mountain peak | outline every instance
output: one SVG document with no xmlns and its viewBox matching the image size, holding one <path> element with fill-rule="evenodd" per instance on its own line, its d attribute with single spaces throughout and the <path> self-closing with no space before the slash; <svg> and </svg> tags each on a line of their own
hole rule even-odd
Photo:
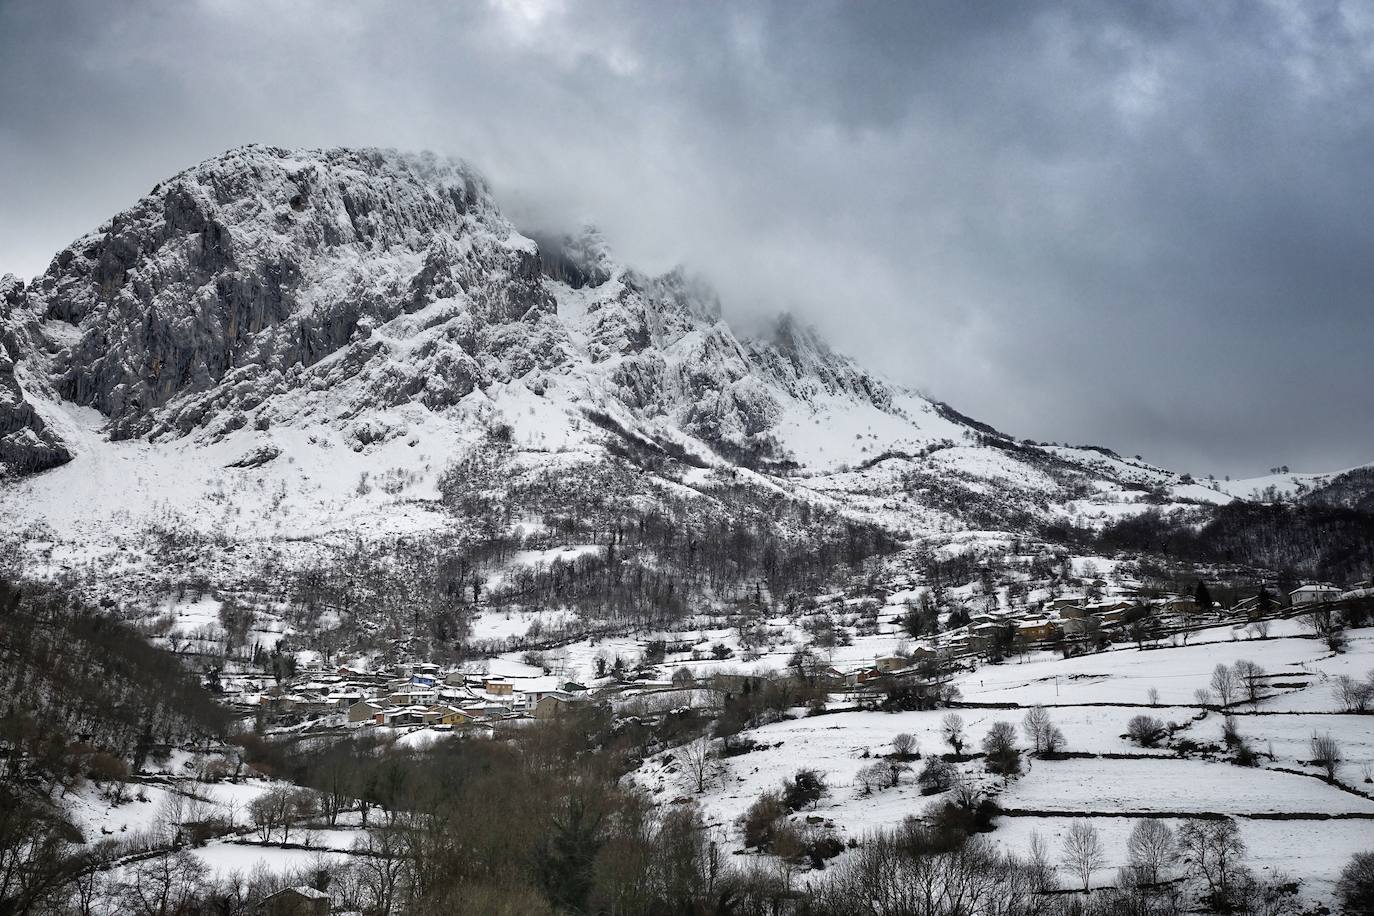
<svg viewBox="0 0 1374 916">
<path fill-rule="evenodd" d="M 737 337 L 711 287 L 683 267 L 651 277 L 619 264 L 595 227 L 526 236 L 505 217 L 478 173 L 460 160 L 388 150 L 291 150 L 247 145 L 186 169 L 58 254 L 47 272 L 30 286 L 6 279 L 0 380 L 0 457 L 13 473 L 41 470 L 69 460 L 73 480 L 113 461 L 170 460 L 164 474 L 181 478 L 205 464 L 280 480 L 345 514 L 367 488 L 341 481 L 339 454 L 358 455 L 353 477 L 387 469 L 417 489 L 432 488 L 452 457 L 485 449 L 491 429 L 505 429 L 530 473 L 566 474 L 577 465 L 624 470 L 626 462 L 666 486 L 710 489 L 706 480 L 682 473 L 682 466 L 756 475 L 752 484 L 906 527 L 950 524 L 953 516 L 989 517 L 1014 502 L 1027 519 L 1054 514 L 1052 495 L 1099 493 L 1133 487 L 1170 485 L 1170 475 L 1102 465 L 1105 458 L 1012 444 L 946 406 L 886 384 L 829 347 L 818 330 L 785 313 L 759 338 Z M 194 477 L 171 487 L 191 502 L 218 478 Z M 159 497 L 131 491 L 117 511 L 143 511 Z M 104 455 L 86 470 L 83 452 Z"/>
</svg>

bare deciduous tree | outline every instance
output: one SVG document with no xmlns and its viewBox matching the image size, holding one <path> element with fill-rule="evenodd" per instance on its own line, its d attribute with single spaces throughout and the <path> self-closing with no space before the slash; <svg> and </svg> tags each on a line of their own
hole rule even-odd
<svg viewBox="0 0 1374 916">
<path fill-rule="evenodd" d="M 145 916 L 163 916 L 167 914 L 192 912 L 195 907 L 198 892 L 208 869 L 202 862 L 189 852 L 184 850 L 143 860 L 133 865 L 120 887 L 120 912 Z"/>
<path fill-rule="evenodd" d="M 915 753 L 917 748 L 917 741 L 915 737 L 908 733 L 900 733 L 892 739 L 893 753 L 900 757 L 909 757 Z"/>
<path fill-rule="evenodd" d="M 1213 906 L 1230 906 L 1233 887 L 1241 875 L 1246 847 L 1240 836 L 1239 829 L 1233 819 L 1227 817 L 1216 820 L 1188 820 L 1181 825 L 1177 834 L 1179 852 L 1189 865 L 1190 874 L 1202 877 L 1206 881 Z"/>
<path fill-rule="evenodd" d="M 1043 893 L 1057 889 L 1057 882 L 1048 844 L 1038 831 L 1032 831 L 1029 842 L 1028 861 L 1031 870 L 1034 890 L 1038 893 Z"/>
<path fill-rule="evenodd" d="M 705 792 L 710 778 L 712 761 L 714 757 L 711 742 L 704 737 L 693 741 L 683 747 L 682 754 L 684 766 L 694 781 L 697 794 Z"/>
<path fill-rule="evenodd" d="M 1065 741 L 1063 733 L 1052 721 L 1045 707 L 1036 706 L 1027 711 L 1022 724 L 1023 729 L 1034 753 L 1038 755 L 1055 754 L 1062 749 Z"/>
<path fill-rule="evenodd" d="M 1042 753 L 1044 749 L 1044 735 L 1046 730 L 1052 726 L 1048 712 L 1041 706 L 1036 706 L 1029 709 L 1023 717 L 1022 728 L 1033 753 L 1038 754 Z"/>
<path fill-rule="evenodd" d="M 1333 779 L 1341 761 L 1341 751 L 1338 743 L 1330 734 L 1320 735 L 1314 732 L 1310 740 L 1312 762 L 1323 769 L 1326 773 L 1328 779 Z"/>
<path fill-rule="evenodd" d="M 941 724 L 941 731 L 945 741 L 949 743 L 956 755 L 961 755 L 965 743 L 964 720 L 960 715 L 952 712 L 943 717 Z"/>
<path fill-rule="evenodd" d="M 1348 675 L 1341 675 L 1336 678 L 1333 688 L 1333 694 L 1344 712 L 1359 713 L 1365 712 L 1374 700 L 1374 677 L 1368 682 L 1361 682 Z"/>
<path fill-rule="evenodd" d="M 1265 673 L 1264 668 L 1249 659 L 1240 659 L 1234 665 L 1234 673 L 1239 684 L 1244 689 L 1248 701 L 1253 705 L 1257 705 L 1263 685 L 1263 680 Z"/>
<path fill-rule="evenodd" d="M 1330 604 L 1323 602 L 1313 606 L 1311 610 L 1302 616 L 1302 622 L 1315 636 L 1324 641 L 1332 652 L 1340 652 L 1344 649 L 1345 641 L 1343 621 L 1339 613 Z"/>
<path fill-rule="evenodd" d="M 1167 735 L 1168 731 L 1164 723 L 1160 720 L 1151 716 L 1143 715 L 1136 715 L 1128 723 L 1128 735 L 1143 747 L 1153 747 Z"/>
<path fill-rule="evenodd" d="M 879 760 L 859 769 L 856 774 L 856 782 L 858 786 L 860 795 L 865 796 L 871 795 L 876 789 L 881 789 L 887 777 L 887 766 Z"/>
<path fill-rule="evenodd" d="M 1141 818 L 1134 827 L 1128 841 L 1128 855 L 1131 865 L 1142 883 L 1156 884 L 1177 858 L 1177 848 L 1173 832 L 1163 821 L 1152 818 Z"/>
<path fill-rule="evenodd" d="M 1237 688 L 1237 683 L 1235 675 L 1229 667 L 1224 664 L 1218 664 L 1213 672 L 1210 683 L 1211 690 L 1215 693 L 1219 700 L 1221 706 L 1227 706 L 1233 701 Z"/>
<path fill-rule="evenodd" d="M 1098 830 L 1087 820 L 1074 820 L 1064 839 L 1061 859 L 1066 870 L 1081 881 L 1084 892 L 1089 891 L 1092 874 L 1106 865 L 1105 852 Z"/>
</svg>

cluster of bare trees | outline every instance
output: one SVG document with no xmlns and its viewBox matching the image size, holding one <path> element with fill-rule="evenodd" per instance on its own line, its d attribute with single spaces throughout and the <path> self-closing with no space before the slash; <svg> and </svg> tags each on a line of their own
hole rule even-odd
<svg viewBox="0 0 1374 916">
<path fill-rule="evenodd" d="M 1028 710 L 1023 718 L 1022 727 L 1033 753 L 1039 756 L 1054 755 L 1064 749 L 1065 738 L 1061 729 L 1053 723 L 1047 710 L 1040 705 Z"/>
<path fill-rule="evenodd" d="M 1246 846 L 1233 818 L 1186 819 L 1174 831 L 1163 819 L 1145 818 L 1137 821 L 1127 840 L 1126 866 L 1119 871 L 1114 886 L 1097 896 L 1099 906 L 1107 904 L 1121 908 L 1102 912 L 1133 912 L 1151 914 L 1179 914 L 1190 910 L 1193 896 L 1210 912 L 1275 915 L 1300 913 L 1302 909 L 1294 893 L 1294 885 L 1278 874 L 1267 880 L 1257 878 L 1245 864 Z M 1061 866 L 1086 892 L 1091 888 L 1093 876 L 1107 866 L 1107 852 L 1097 828 L 1088 820 L 1075 820 L 1062 838 Z M 1032 843 L 1032 862 L 1048 859 L 1043 844 Z"/>
<path fill-rule="evenodd" d="M 1209 683 L 1211 694 L 1215 696 L 1222 709 L 1243 700 L 1255 707 L 1263 697 L 1263 690 L 1266 673 L 1263 667 L 1252 661 L 1242 658 L 1229 667 L 1219 662 L 1214 670 Z"/>
<path fill-rule="evenodd" d="M 263 842 L 268 844 L 279 831 L 282 843 L 289 842 L 292 827 L 301 821 L 313 818 L 321 811 L 318 795 L 310 789 L 297 789 L 283 787 L 270 790 L 255 797 L 249 805 L 249 815 Z"/>
<path fill-rule="evenodd" d="M 1349 675 L 1342 674 L 1336 677 L 1333 684 L 1333 693 L 1342 710 L 1349 713 L 1366 713 L 1374 706 L 1374 669 L 1370 669 L 1364 681 L 1360 681 Z"/>
</svg>

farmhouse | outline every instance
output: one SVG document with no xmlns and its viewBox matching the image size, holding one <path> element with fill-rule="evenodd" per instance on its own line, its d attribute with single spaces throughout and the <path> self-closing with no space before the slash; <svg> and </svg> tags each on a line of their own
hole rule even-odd
<svg viewBox="0 0 1374 916">
<path fill-rule="evenodd" d="M 1195 600 L 1190 597 L 1181 597 L 1177 596 L 1158 600 L 1154 605 L 1163 613 L 1186 615 L 1198 613 L 1199 608 Z"/>
<path fill-rule="evenodd" d="M 347 721 L 351 723 L 368 722 L 376 721 L 376 717 L 385 707 L 383 703 L 373 700 L 362 700 L 348 707 Z"/>
<path fill-rule="evenodd" d="M 1009 624 L 1003 623 L 982 623 L 970 627 L 968 637 L 969 648 L 975 651 L 987 651 L 995 644 L 1000 635 L 1006 633 Z"/>
<path fill-rule="evenodd" d="M 1317 604 L 1339 600 L 1342 595 L 1342 590 L 1333 586 L 1322 584 L 1306 584 L 1289 593 L 1290 603 L 1295 607 Z"/>
<path fill-rule="evenodd" d="M 564 695 L 549 693 L 542 697 L 535 705 L 533 714 L 536 719 L 545 720 L 558 718 L 565 714 L 571 701 Z"/>
<path fill-rule="evenodd" d="M 438 698 L 436 690 L 416 687 L 418 688 L 398 690 L 390 694 L 387 699 L 390 704 L 395 706 L 414 705 L 426 705 L 436 702 Z"/>
<path fill-rule="evenodd" d="M 431 710 L 434 714 L 433 724 L 439 725 L 459 727 L 465 726 L 475 721 L 478 717 L 477 712 L 453 707 L 440 705 Z"/>
<path fill-rule="evenodd" d="M 1028 618 L 1017 621 L 1017 637 L 1025 641 L 1036 642 L 1051 639 L 1055 635 L 1056 629 L 1054 622 L 1047 618 Z"/>
</svg>

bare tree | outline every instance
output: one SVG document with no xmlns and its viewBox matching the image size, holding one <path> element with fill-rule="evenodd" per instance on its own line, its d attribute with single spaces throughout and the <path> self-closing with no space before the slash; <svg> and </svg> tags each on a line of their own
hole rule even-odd
<svg viewBox="0 0 1374 916">
<path fill-rule="evenodd" d="M 1236 718 L 1232 715 L 1227 715 L 1223 717 L 1222 728 L 1222 734 L 1223 740 L 1228 747 L 1233 747 L 1242 743 L 1243 739 L 1239 732 L 1238 724 Z"/>
<path fill-rule="evenodd" d="M 917 741 L 915 737 L 908 733 L 900 733 L 892 738 L 892 745 L 894 754 L 899 757 L 906 758 L 911 756 L 916 752 L 917 746 Z"/>
<path fill-rule="evenodd" d="M 911 766 L 895 758 L 890 758 L 886 763 L 889 787 L 895 788 L 900 784 L 900 780 L 903 773 L 908 773 L 912 771 Z"/>
<path fill-rule="evenodd" d="M 1147 699 L 1150 706 L 1160 706 L 1160 693 L 1156 687 L 1150 687 L 1147 692 Z"/>
<path fill-rule="evenodd" d="M 1345 638 L 1343 622 L 1339 613 L 1328 603 L 1322 602 L 1313 606 L 1311 610 L 1302 616 L 1302 622 L 1317 637 L 1325 642 L 1332 652 L 1341 652 L 1345 644 Z"/>
<path fill-rule="evenodd" d="M 964 722 L 963 718 L 956 713 L 951 712 L 944 716 L 941 723 L 941 729 L 944 739 L 952 748 L 956 755 L 961 755 L 965 743 Z"/>
<path fill-rule="evenodd" d="M 1361 713 L 1366 712 L 1374 698 L 1374 678 L 1369 682 L 1361 682 L 1348 675 L 1341 675 L 1336 678 L 1333 692 L 1343 711 L 1354 713 Z"/>
<path fill-rule="evenodd" d="M 1106 865 L 1105 852 L 1098 830 L 1087 820 L 1074 820 L 1064 839 L 1061 859 L 1066 870 L 1081 881 L 1085 893 L 1089 890 L 1092 874 Z"/>
<path fill-rule="evenodd" d="M 945 791 L 957 782 L 960 776 L 959 772 L 954 765 L 938 757 L 930 756 L 917 779 L 924 794 L 931 794 Z"/>
<path fill-rule="evenodd" d="M 1031 708 L 1025 713 L 1022 723 L 1022 729 L 1033 753 L 1040 754 L 1044 752 L 1044 739 L 1045 733 L 1052 725 L 1050 716 L 1043 706 L 1036 706 Z"/>
<path fill-rule="evenodd" d="M 1213 672 L 1210 683 L 1211 690 L 1215 693 L 1219 700 L 1220 705 L 1224 707 L 1230 705 L 1235 696 L 1238 685 L 1235 675 L 1229 667 L 1224 664 L 1218 664 Z"/>
<path fill-rule="evenodd" d="M 1057 882 L 1048 844 L 1038 831 L 1032 831 L 1029 841 L 1028 863 L 1032 873 L 1034 890 L 1038 893 L 1043 893 L 1057 889 Z"/>
<path fill-rule="evenodd" d="M 1213 698 L 1210 690 L 1206 688 L 1199 688 L 1194 693 L 1195 702 L 1200 706 L 1206 706 L 1211 705 Z"/>
<path fill-rule="evenodd" d="M 1144 747 L 1153 747 L 1168 734 L 1168 729 L 1161 720 L 1147 715 L 1136 715 L 1128 723 L 1128 736 Z"/>
<path fill-rule="evenodd" d="M 1343 869 L 1335 889 L 1337 901 L 1343 906 L 1341 912 L 1350 913 L 1369 913 L 1370 904 L 1374 899 L 1374 852 L 1362 852 L 1355 854 Z"/>
<path fill-rule="evenodd" d="M 1054 754 L 1063 748 L 1065 741 L 1063 733 L 1052 721 L 1045 707 L 1036 706 L 1028 710 L 1023 720 L 1022 726 L 1034 753 L 1039 755 Z"/>
<path fill-rule="evenodd" d="M 887 767 L 883 762 L 879 761 L 860 768 L 856 773 L 856 779 L 859 789 L 859 795 L 864 796 L 870 795 L 876 790 L 882 788 L 887 778 Z"/>
<path fill-rule="evenodd" d="M 985 765 L 990 772 L 1009 777 L 1020 773 L 1020 749 L 1016 744 L 1016 730 L 1009 722 L 1000 721 L 992 724 L 982 742 L 982 746 L 985 756 Z"/>
<path fill-rule="evenodd" d="M 1215 820 L 1188 820 L 1181 825 L 1177 834 L 1178 847 L 1183 859 L 1188 862 L 1190 874 L 1202 877 L 1208 885 L 1210 902 L 1214 908 L 1230 907 L 1233 887 L 1242 874 L 1246 846 L 1233 819 L 1226 817 Z"/>
<path fill-rule="evenodd" d="M 406 866 L 403 841 L 397 828 L 386 827 L 365 832 L 364 836 L 355 841 L 354 850 L 358 853 L 359 873 L 359 888 L 368 907 L 372 912 L 391 913 L 402 896 Z"/>
<path fill-rule="evenodd" d="M 705 792 L 711 774 L 711 763 L 714 757 L 712 747 L 708 739 L 703 737 L 684 745 L 682 751 L 682 757 L 686 770 L 694 780 L 697 794 Z"/>
<path fill-rule="evenodd" d="M 1151 818 L 1142 818 L 1135 825 L 1128 840 L 1128 854 L 1129 860 L 1141 883 L 1156 884 L 1161 876 L 1177 860 L 1177 848 L 1173 832 L 1162 820 Z"/>
<path fill-rule="evenodd" d="M 1313 763 L 1325 771 L 1328 779 L 1334 779 L 1337 770 L 1341 762 L 1341 751 L 1338 743 L 1330 734 L 1320 735 L 1314 732 L 1311 737 L 1310 744 Z"/>
<path fill-rule="evenodd" d="M 183 850 L 140 861 L 132 866 L 120 888 L 120 911 L 138 916 L 166 916 L 170 914 L 194 912 L 197 908 L 197 896 L 208 869 L 202 862 L 189 852 Z"/>
<path fill-rule="evenodd" d="M 1238 682 L 1244 688 L 1248 701 L 1253 705 L 1257 705 L 1260 697 L 1265 671 L 1259 664 L 1247 659 L 1242 659 L 1235 662 L 1233 670 Z"/>
</svg>

